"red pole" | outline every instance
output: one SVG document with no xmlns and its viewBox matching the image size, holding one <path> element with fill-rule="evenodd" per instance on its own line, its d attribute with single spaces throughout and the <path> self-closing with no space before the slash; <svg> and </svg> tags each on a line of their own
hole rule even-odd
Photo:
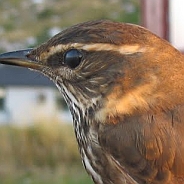
<svg viewBox="0 0 184 184">
<path fill-rule="evenodd" d="M 149 29 L 153 32 L 154 32 L 163 38 L 168 40 L 169 38 L 169 0 L 147 0 L 141 0 L 141 25 L 148 28 Z M 155 14 L 155 10 L 159 10 L 157 12 L 160 14 Z"/>
</svg>

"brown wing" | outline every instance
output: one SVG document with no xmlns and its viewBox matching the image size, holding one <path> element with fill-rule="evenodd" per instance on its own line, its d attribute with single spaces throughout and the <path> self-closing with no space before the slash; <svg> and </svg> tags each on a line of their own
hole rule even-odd
<svg viewBox="0 0 184 184">
<path fill-rule="evenodd" d="M 153 114 L 148 114 L 143 116 L 125 117 L 121 123 L 115 124 L 109 124 L 101 125 L 99 141 L 101 146 L 105 149 L 105 151 L 111 155 L 117 163 L 126 168 L 130 176 L 131 176 L 139 183 L 158 183 L 156 184 L 165 183 L 171 183 L 175 184 L 180 183 L 180 184 L 184 183 L 184 115 L 181 113 L 184 112 L 184 107 L 179 107 L 172 111 L 164 112 Z"/>
</svg>

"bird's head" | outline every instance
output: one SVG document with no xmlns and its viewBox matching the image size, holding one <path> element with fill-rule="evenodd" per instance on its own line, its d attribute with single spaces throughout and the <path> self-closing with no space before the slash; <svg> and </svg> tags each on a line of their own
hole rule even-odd
<svg viewBox="0 0 184 184">
<path fill-rule="evenodd" d="M 77 106 L 84 112 L 89 111 L 91 115 L 101 122 L 105 122 L 109 119 L 116 123 L 115 118 L 122 115 L 128 115 L 145 111 L 169 108 L 174 104 L 180 103 L 182 98 L 184 89 L 181 84 L 184 76 L 184 60 L 182 54 L 171 46 L 169 43 L 161 39 L 147 30 L 139 26 L 128 24 L 117 23 L 109 21 L 93 21 L 79 24 L 71 27 L 63 31 L 52 38 L 47 42 L 35 49 L 29 49 L 1 54 L 0 57 L 0 63 L 21 66 L 36 70 L 49 77 L 57 86 L 63 94 L 66 100 L 70 106 Z M 177 96 L 177 100 L 173 98 Z"/>
</svg>

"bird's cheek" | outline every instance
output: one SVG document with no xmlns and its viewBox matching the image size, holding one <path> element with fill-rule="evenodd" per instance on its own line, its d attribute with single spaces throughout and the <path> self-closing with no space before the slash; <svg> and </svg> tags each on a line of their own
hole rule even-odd
<svg viewBox="0 0 184 184">
<path fill-rule="evenodd" d="M 74 75 L 74 71 L 73 73 L 72 70 L 66 67 L 60 67 L 53 69 L 54 72 L 52 73 L 56 74 L 58 80 L 62 80 L 63 82 L 63 80 L 72 81 L 74 77 L 75 73 Z"/>
</svg>

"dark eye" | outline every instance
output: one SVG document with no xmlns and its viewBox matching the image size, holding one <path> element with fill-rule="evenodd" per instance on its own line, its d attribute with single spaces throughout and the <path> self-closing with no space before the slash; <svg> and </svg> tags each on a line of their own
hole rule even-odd
<svg viewBox="0 0 184 184">
<path fill-rule="evenodd" d="M 82 59 L 82 54 L 79 50 L 75 49 L 73 49 L 66 51 L 66 52 L 64 56 L 64 64 L 66 64 L 68 66 L 72 69 L 76 68 L 80 63 Z"/>
</svg>

